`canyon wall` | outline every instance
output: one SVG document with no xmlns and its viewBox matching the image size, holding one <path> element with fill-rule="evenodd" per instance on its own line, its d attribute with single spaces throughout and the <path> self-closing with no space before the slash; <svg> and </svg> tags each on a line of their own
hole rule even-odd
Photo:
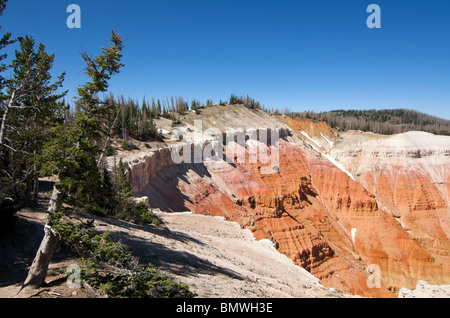
<svg viewBox="0 0 450 318">
<path fill-rule="evenodd" d="M 338 133 L 326 125 L 271 116 L 261 112 L 256 113 L 242 107 L 233 110 L 226 120 L 233 122 L 233 116 L 239 117 L 244 129 L 257 127 L 276 132 L 281 138 L 267 146 L 268 153 L 276 152 L 280 155 L 272 173 L 266 173 L 267 164 L 252 160 L 252 147 L 260 141 L 222 143 L 223 158 L 205 158 L 200 162 L 174 163 L 171 153 L 174 146 L 157 149 L 129 157 L 130 177 L 134 196 L 148 196 L 150 207 L 172 212 L 189 211 L 200 214 L 222 216 L 252 230 L 256 239 L 271 239 L 279 251 L 320 279 L 323 286 L 336 288 L 344 292 L 372 297 L 394 297 L 402 287 L 413 289 L 419 279 L 434 284 L 450 283 L 448 267 L 448 236 L 449 164 L 444 162 L 435 174 L 447 176 L 444 183 L 436 186 L 434 179 L 429 180 L 418 173 L 385 181 L 396 168 L 389 169 L 377 164 L 369 165 L 359 161 L 365 150 L 346 146 L 346 135 L 339 139 Z M 184 136 L 193 151 L 194 145 L 186 130 Z M 207 140 L 196 144 L 203 150 L 211 141 Z M 409 149 L 410 155 L 416 158 L 415 149 Z M 439 187 L 439 195 L 429 189 Z M 379 158 L 391 162 L 383 153 Z M 225 120 L 218 129 L 224 131 Z M 244 156 L 245 160 L 237 160 L 238 155 Z M 375 146 L 374 151 L 383 151 Z M 210 123 L 215 121 L 208 117 Z"/>
<path fill-rule="evenodd" d="M 435 136 L 431 134 L 420 132 L 410 132 L 389 137 L 355 132 L 350 132 L 343 136 L 344 140 L 332 150 L 333 157 L 339 158 L 341 163 L 354 173 L 362 185 L 376 196 L 377 202 L 397 220 L 408 234 L 412 237 L 440 263 L 449 272 L 450 255 L 450 138 L 445 136 Z"/>
</svg>

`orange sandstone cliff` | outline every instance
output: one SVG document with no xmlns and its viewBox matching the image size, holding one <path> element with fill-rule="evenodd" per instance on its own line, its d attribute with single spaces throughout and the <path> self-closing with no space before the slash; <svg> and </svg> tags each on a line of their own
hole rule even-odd
<svg viewBox="0 0 450 318">
<path fill-rule="evenodd" d="M 434 284 L 450 284 L 449 265 L 449 221 L 450 165 L 445 148 L 450 138 L 443 140 L 442 152 L 435 153 L 435 166 L 431 171 L 402 165 L 402 160 L 392 161 L 389 150 L 363 143 L 367 140 L 352 141 L 352 135 L 341 136 L 325 124 L 279 117 L 275 118 L 261 112 L 256 113 L 243 107 L 233 110 L 245 125 L 277 130 L 281 137 L 276 143 L 268 146 L 268 152 L 278 150 L 279 159 L 273 173 L 266 174 L 262 163 L 250 160 L 251 144 L 223 144 L 224 160 L 228 155 L 229 161 L 205 158 L 202 162 L 175 164 L 172 159 L 170 147 L 153 150 L 146 155 L 130 161 L 130 178 L 134 196 L 148 196 L 150 207 L 168 211 L 189 211 L 207 215 L 222 216 L 252 230 L 256 239 L 270 239 L 280 252 L 291 258 L 294 263 L 308 270 L 327 287 L 333 287 L 347 293 L 371 297 L 396 297 L 401 287 L 414 288 L 419 279 Z M 405 146 L 406 156 L 417 158 L 416 150 Z M 246 160 L 238 160 L 229 153 L 245 155 Z M 211 128 L 214 121 L 210 115 L 204 122 Z M 368 160 L 375 154 L 369 150 L 378 151 L 376 160 Z"/>
</svg>

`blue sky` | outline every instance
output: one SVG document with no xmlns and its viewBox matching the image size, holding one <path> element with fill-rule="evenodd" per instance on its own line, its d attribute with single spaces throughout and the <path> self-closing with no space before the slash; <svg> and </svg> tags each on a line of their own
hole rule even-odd
<svg viewBox="0 0 450 318">
<path fill-rule="evenodd" d="M 287 108 L 297 111 L 307 110 L 411 108 L 450 120 L 450 1 L 446 0 L 250 0 L 131 0 L 127 1 L 109 0 L 10 0 L 0 22 L 3 32 L 12 32 L 14 36 L 32 35 L 37 41 L 45 44 L 48 52 L 55 53 L 54 73 L 67 72 L 65 88 L 69 90 L 69 96 L 76 94 L 76 87 L 88 80 L 82 72 L 84 65 L 79 52 L 100 53 L 100 47 L 108 45 L 111 28 L 115 30 L 126 40 L 123 61 L 126 67 L 111 82 L 110 90 L 115 94 L 138 99 L 182 96 L 187 99 L 196 98 L 204 102 L 209 98 L 216 102 L 227 99 L 231 93 L 252 96 L 268 107 Z M 68 29 L 66 8 L 71 2 L 81 6 L 81 29 Z M 368 29 L 366 7 L 373 2 L 381 7 L 381 29 Z"/>
</svg>

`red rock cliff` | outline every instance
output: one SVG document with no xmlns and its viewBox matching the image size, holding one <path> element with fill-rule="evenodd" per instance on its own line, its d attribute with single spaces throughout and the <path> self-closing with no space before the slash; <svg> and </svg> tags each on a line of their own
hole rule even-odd
<svg viewBox="0 0 450 318">
<path fill-rule="evenodd" d="M 444 200 L 431 191 L 432 184 L 418 175 L 414 180 L 396 176 L 395 182 L 382 173 L 376 174 L 362 173 L 356 178 L 338 163 L 320 152 L 332 148 L 336 134 L 328 128 L 315 136 L 311 133 L 303 134 L 298 130 L 292 136 L 281 139 L 274 145 L 279 151 L 278 168 L 274 174 L 261 173 L 262 164 L 257 163 L 217 160 L 206 160 L 201 163 L 172 164 L 166 154 L 150 156 L 140 165 L 133 166 L 132 179 L 134 194 L 148 196 L 150 206 L 166 211 L 192 211 L 196 213 L 226 217 L 253 231 L 257 239 L 267 238 L 273 241 L 280 252 L 286 255 L 320 279 L 323 285 L 339 289 L 344 292 L 373 297 L 395 297 L 401 287 L 414 288 L 418 279 L 425 280 L 433 284 L 449 283 L 448 264 L 448 245 L 439 243 L 437 238 L 446 237 L 448 222 L 442 215 L 448 212 L 449 178 L 443 187 L 448 193 Z M 373 275 L 373 265 L 379 268 L 380 288 L 372 288 L 368 281 Z M 319 150 L 312 143 L 319 134 L 323 139 Z M 249 145 L 239 148 L 248 157 Z M 403 225 L 393 210 L 408 217 L 402 218 Z M 411 234 L 413 223 L 415 232 L 424 234 L 419 237 Z M 166 164 L 151 162 L 163 158 Z M 417 221 L 408 223 L 409 218 Z M 366 180 L 360 183 L 355 180 Z"/>
</svg>

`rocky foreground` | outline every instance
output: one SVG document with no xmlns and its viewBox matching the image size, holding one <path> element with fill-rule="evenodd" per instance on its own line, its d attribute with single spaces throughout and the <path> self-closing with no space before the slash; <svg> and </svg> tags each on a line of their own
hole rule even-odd
<svg viewBox="0 0 450 318">
<path fill-rule="evenodd" d="M 164 222 L 161 226 L 142 226 L 114 219 L 104 218 L 96 219 L 95 224 L 99 230 L 110 232 L 112 237 L 127 245 L 142 262 L 151 262 L 157 266 L 159 270 L 179 282 L 187 283 L 192 291 L 202 298 L 343 298 L 356 297 L 344 293 L 337 289 L 324 287 L 316 277 L 293 263 L 290 259 L 276 250 L 272 242 L 267 240 L 256 241 L 250 230 L 242 229 L 237 223 L 225 221 L 222 217 L 211 217 L 187 213 L 172 213 L 156 212 Z M 31 295 L 18 294 L 29 264 L 41 239 L 45 213 L 34 211 L 20 211 L 18 215 L 18 230 L 25 234 L 16 235 L 13 244 L 3 245 L 0 248 L 2 263 L 0 267 L 0 298 L 30 297 L 35 298 L 88 298 L 97 297 L 96 293 L 84 287 L 77 289 L 68 288 L 66 266 L 80 263 L 75 254 L 59 249 L 53 259 L 47 279 L 47 286 Z M 401 289 L 398 297 L 405 298 L 450 297 L 450 286 L 435 286 L 420 280 L 415 290 Z"/>
<path fill-rule="evenodd" d="M 187 283 L 192 291 L 202 298 L 336 298 L 349 297 L 338 290 L 326 288 L 320 284 L 319 280 L 305 270 L 295 265 L 290 259 L 276 251 L 272 242 L 266 240 L 256 241 L 250 230 L 243 230 L 237 223 L 229 222 L 219 217 L 210 217 L 188 213 L 157 213 L 165 223 L 159 226 L 150 226 L 137 225 L 119 220 L 107 218 L 96 218 L 95 224 L 98 230 L 110 232 L 111 237 L 125 245 L 144 263 L 150 262 L 158 267 L 159 271 L 179 282 Z M 58 249 L 50 266 L 46 286 L 32 294 L 18 294 L 30 262 L 42 237 L 42 231 L 46 213 L 27 210 L 18 213 L 18 232 L 9 244 L 0 245 L 0 254 L 2 261 L 0 265 L 0 298 L 88 298 L 99 297 L 96 293 L 85 287 L 71 289 L 66 285 L 67 278 L 66 267 L 75 264 L 80 264 L 76 254 L 63 249 Z M 79 214 L 76 219 L 83 219 Z"/>
<path fill-rule="evenodd" d="M 140 255 L 141 261 L 149 261 L 159 267 L 161 271 L 172 277 L 189 285 L 191 290 L 203 298 L 282 298 L 291 297 L 300 298 L 333 297 L 350 297 L 337 290 L 326 288 L 320 284 L 319 280 L 305 270 L 297 266 L 287 257 L 276 250 L 271 241 L 267 240 L 256 241 L 250 230 L 243 230 L 236 222 L 228 222 L 220 217 L 211 217 L 189 213 L 163 213 L 158 214 L 164 222 L 162 228 L 152 227 L 136 227 L 126 230 L 121 223 L 108 222 L 99 224 L 101 229 L 110 231 L 113 236 L 122 237 L 123 242 L 132 247 L 136 255 Z"/>
</svg>

